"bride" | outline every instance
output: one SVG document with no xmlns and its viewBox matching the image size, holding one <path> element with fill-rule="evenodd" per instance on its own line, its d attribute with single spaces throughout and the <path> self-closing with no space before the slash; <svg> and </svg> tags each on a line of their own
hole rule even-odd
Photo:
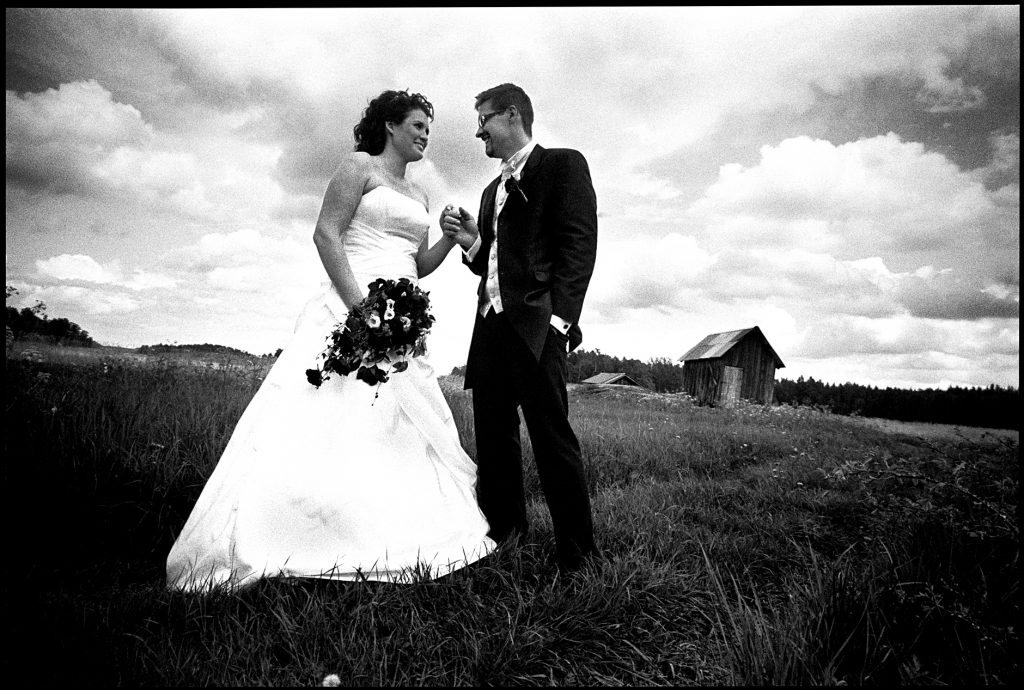
<svg viewBox="0 0 1024 690">
<path fill-rule="evenodd" d="M 240 419 L 220 459 L 166 560 L 169 587 L 188 590 L 244 586 L 264 577 L 293 577 L 402 582 L 440 577 L 481 558 L 495 548 L 475 495 L 476 467 L 460 445 L 457 429 L 432 369 L 422 356 L 410 359 L 408 368 L 377 388 L 349 376 L 334 376 L 315 389 L 304 375 L 327 345 L 327 337 L 376 278 L 407 278 L 414 282 L 436 269 L 456 243 L 443 235 L 432 247 L 428 243 L 429 217 L 425 192 L 404 178 L 407 164 L 423 158 L 434 108 L 421 94 L 387 90 L 370 102 L 354 132 L 357 149 L 343 160 L 327 188 L 313 238 L 329 279 L 299 315 L 293 336 Z"/>
</svg>

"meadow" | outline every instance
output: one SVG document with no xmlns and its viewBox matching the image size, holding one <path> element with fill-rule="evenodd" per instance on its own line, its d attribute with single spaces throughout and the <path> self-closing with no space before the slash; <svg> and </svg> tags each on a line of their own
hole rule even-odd
<svg viewBox="0 0 1024 690">
<path fill-rule="evenodd" d="M 552 529 L 524 435 L 533 530 L 527 538 L 443 579 L 406 585 L 269 579 L 234 594 L 192 595 L 164 589 L 165 557 L 266 369 L 266 361 L 199 366 L 177 359 L 82 355 L 54 350 L 31 356 L 13 352 L 6 363 L 4 471 L 10 499 L 6 597 L 11 632 L 6 665 L 22 684 L 91 686 L 270 685 L 318 686 L 332 673 L 345 686 L 782 685 L 874 685 L 1015 684 L 1020 681 L 1019 446 L 1016 437 L 982 434 L 912 435 L 802 407 L 741 405 L 731 410 L 696 406 L 686 396 L 574 386 L 569 403 L 586 461 L 598 539 L 608 559 L 566 579 L 552 568 Z M 455 378 L 440 379 L 470 456 L 474 449 L 470 400 Z"/>
</svg>

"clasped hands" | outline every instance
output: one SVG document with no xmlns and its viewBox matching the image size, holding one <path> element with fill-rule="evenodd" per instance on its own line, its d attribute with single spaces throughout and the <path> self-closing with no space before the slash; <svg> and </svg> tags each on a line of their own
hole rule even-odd
<svg viewBox="0 0 1024 690">
<path fill-rule="evenodd" d="M 467 250 L 471 248 L 477 239 L 479 232 L 475 218 L 467 211 L 461 207 L 456 208 L 449 204 L 445 207 L 440 216 L 440 226 L 445 236 L 449 238 Z"/>
</svg>

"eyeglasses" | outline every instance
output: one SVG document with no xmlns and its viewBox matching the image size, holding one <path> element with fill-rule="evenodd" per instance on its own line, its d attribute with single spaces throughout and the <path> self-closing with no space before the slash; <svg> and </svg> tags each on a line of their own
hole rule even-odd
<svg viewBox="0 0 1024 690">
<path fill-rule="evenodd" d="M 503 113 L 508 108 L 486 114 L 480 114 L 478 118 L 478 126 L 482 129 L 486 125 L 488 121 L 496 115 Z"/>
</svg>

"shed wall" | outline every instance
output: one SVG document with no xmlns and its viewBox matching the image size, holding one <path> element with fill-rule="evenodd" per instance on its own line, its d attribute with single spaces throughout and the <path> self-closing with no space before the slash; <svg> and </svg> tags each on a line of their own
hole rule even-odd
<svg viewBox="0 0 1024 690">
<path fill-rule="evenodd" d="M 721 358 L 691 360 L 684 363 L 683 384 L 684 390 L 703 404 L 716 404 L 722 395 L 721 386 L 726 366 L 742 369 L 743 373 L 740 389 L 740 398 L 769 405 L 773 400 L 776 368 L 775 359 L 766 340 L 754 331 L 733 346 Z"/>
</svg>

